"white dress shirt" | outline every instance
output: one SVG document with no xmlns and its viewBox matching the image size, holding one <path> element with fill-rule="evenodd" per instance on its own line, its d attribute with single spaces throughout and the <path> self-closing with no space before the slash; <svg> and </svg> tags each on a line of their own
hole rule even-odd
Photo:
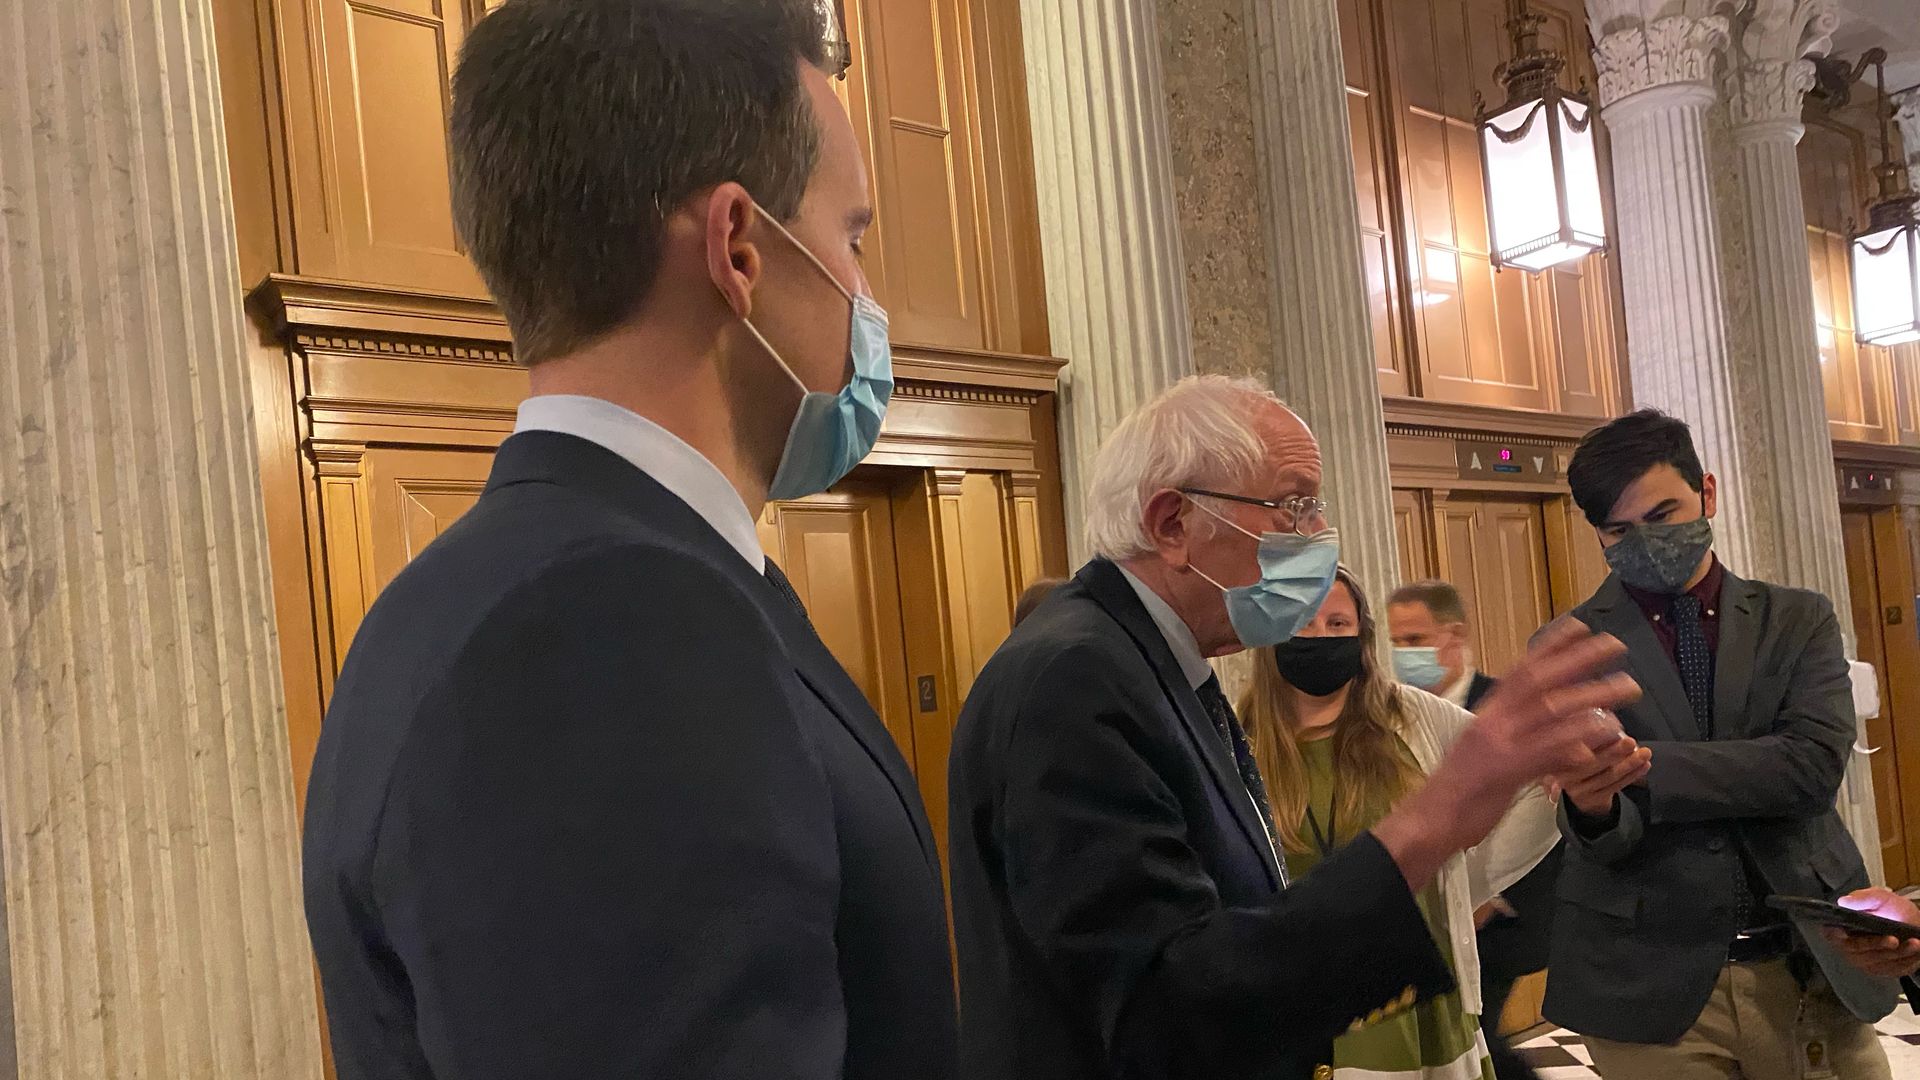
<svg viewBox="0 0 1920 1080">
<path fill-rule="evenodd" d="M 1457 680 L 1442 691 L 1438 692 L 1439 697 L 1463 709 L 1467 707 L 1467 702 L 1473 682 L 1477 674 L 1477 668 L 1469 665 Z"/>
<path fill-rule="evenodd" d="M 1202 655 L 1193 632 L 1168 603 L 1125 567 L 1116 565 L 1140 599 L 1174 655 L 1181 669 L 1193 688 L 1197 689 L 1216 674 Z"/>
<path fill-rule="evenodd" d="M 757 573 L 764 573 L 766 561 L 753 517 L 738 493 L 720 471 L 698 451 L 660 425 L 611 402 L 592 397 L 568 395 L 545 395 L 527 398 L 519 408 L 514 432 L 547 431 L 579 437 L 617 454 L 679 498 L 712 527 Z"/>
</svg>

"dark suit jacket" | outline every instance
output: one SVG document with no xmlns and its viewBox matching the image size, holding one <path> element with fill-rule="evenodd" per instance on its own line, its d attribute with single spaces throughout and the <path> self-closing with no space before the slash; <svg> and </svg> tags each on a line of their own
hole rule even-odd
<svg viewBox="0 0 1920 1080">
<path fill-rule="evenodd" d="M 1555 899 L 1554 892 L 1563 857 L 1562 847 L 1555 847 L 1539 864 L 1500 894 L 1516 915 L 1497 917 L 1480 930 L 1477 937 L 1483 989 L 1512 982 L 1519 977 L 1546 968 Z M 1470 684 L 1465 706 L 1471 712 L 1496 687 L 1497 680 L 1477 670 Z M 1499 1017 L 1489 1017 L 1496 1024 Z"/>
<path fill-rule="evenodd" d="M 305 897 L 341 1080 L 936 1077 L 951 1075 L 956 1032 L 937 857 L 912 778 L 880 722 L 795 608 L 684 503 L 612 452 L 566 434 L 519 433 L 501 447 L 483 498 L 394 581 L 366 616 L 342 671 L 318 745 L 305 822 Z"/>
<path fill-rule="evenodd" d="M 976 680 L 956 730 L 951 755 L 951 861 L 962 997 L 962 1075 L 973 1080 L 1090 1080 L 1094 1078 L 1305 1078 L 1328 1057 L 1331 1039 L 1354 1020 L 1412 989 L 1423 996 L 1449 987 L 1452 980 L 1399 870 L 1372 836 L 1362 836 L 1282 894 L 1272 850 L 1230 754 L 1136 593 L 1113 564 L 1096 558 L 1016 629 Z"/>
<path fill-rule="evenodd" d="M 1610 632 L 1628 645 L 1628 669 L 1646 693 L 1642 701 L 1618 711 L 1626 732 L 1653 750 L 1651 773 L 1620 799 L 1617 824 L 1588 836 L 1562 813 L 1568 838 L 1544 1013 L 1554 1022 L 1581 1033 L 1627 1042 L 1673 1042 L 1692 1025 L 1709 997 L 1733 936 L 1740 850 L 1744 848 L 1775 893 L 1830 897 L 1867 885 L 1862 860 L 1834 805 L 1855 734 L 1854 710 L 1841 635 L 1829 600 L 1815 593 L 1740 579 L 1729 573 L 1723 585 L 1715 677 L 1715 740 L 1701 742 L 1677 669 L 1638 607 L 1613 577 L 1571 614 L 1597 631 Z M 1816 931 L 1800 935 L 1844 1004 L 1861 1019 L 1877 1020 L 1895 1003 L 1895 984 L 1865 976 L 1839 958 Z"/>
</svg>

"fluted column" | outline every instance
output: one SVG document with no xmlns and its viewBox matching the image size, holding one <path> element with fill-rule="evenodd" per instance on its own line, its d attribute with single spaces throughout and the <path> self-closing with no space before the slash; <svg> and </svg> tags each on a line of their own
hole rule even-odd
<svg viewBox="0 0 1920 1080">
<path fill-rule="evenodd" d="M 1837 22 L 1833 0 L 1761 0 L 1739 15 L 1734 34 L 1734 68 L 1728 87 L 1736 182 L 1746 243 L 1751 349 L 1735 358 L 1747 476 L 1748 522 L 1772 565 L 1749 567 L 1749 574 L 1826 594 L 1834 604 L 1850 656 L 1854 646 L 1848 582 L 1833 469 L 1833 456 L 1817 345 L 1805 216 L 1795 147 L 1804 133 L 1800 118 L 1803 100 L 1815 77 L 1810 56 L 1825 53 Z M 1876 881 L 1884 880 L 1869 762 L 1856 753 L 1839 799 L 1840 809 Z"/>
<path fill-rule="evenodd" d="M 248 395 L 210 0 L 65 0 L 0 5 L 0 503 L 0 822 L 21 1078 L 28 1080 L 116 1080 L 135 1077 L 316 1080 L 320 1067 L 314 989 L 297 887 L 295 818 Z"/>
<path fill-rule="evenodd" d="M 1727 44 L 1728 18 L 1704 13 L 1705 3 L 1656 0 L 1588 0 L 1604 118 L 1611 136 L 1615 198 L 1631 378 L 1637 404 L 1659 408 L 1690 423 L 1707 465 L 1721 480 L 1717 548 L 1736 570 L 1750 570 L 1745 469 L 1736 413 L 1718 218 L 1715 210 L 1706 118 L 1717 97 L 1712 81 L 1714 58 Z"/>
<path fill-rule="evenodd" d="M 1337 6 L 1334 0 L 1248 0 L 1245 8 L 1252 52 L 1252 114 L 1267 232 L 1273 385 L 1308 423 L 1320 442 L 1331 520 L 1341 531 L 1342 555 L 1376 599 L 1399 582 L 1399 572 L 1383 415 L 1365 286 Z"/>
<path fill-rule="evenodd" d="M 1102 439 L 1132 409 L 1194 369 L 1182 254 L 1177 227 L 1157 22 L 1153 0 L 1021 0 L 1041 232 L 1053 352 L 1070 361 L 1062 376 L 1062 471 L 1069 541 L 1075 560 L 1085 557 L 1084 500 L 1088 468 Z"/>
<path fill-rule="evenodd" d="M 1738 358 L 1736 373 L 1750 381 L 1748 426 L 1749 514 L 1752 529 L 1769 531 L 1774 565 L 1750 570 L 1787 584 L 1821 591 L 1833 599 L 1847 628 L 1848 589 L 1837 504 L 1832 485 L 1832 452 L 1817 345 L 1805 217 L 1795 148 L 1804 131 L 1800 119 L 1802 99 L 1814 80 L 1810 56 L 1825 52 L 1836 21 L 1833 0 L 1762 0 L 1737 31 L 1740 63 L 1729 86 L 1737 184 L 1745 210 L 1754 332 L 1752 354 Z"/>
</svg>

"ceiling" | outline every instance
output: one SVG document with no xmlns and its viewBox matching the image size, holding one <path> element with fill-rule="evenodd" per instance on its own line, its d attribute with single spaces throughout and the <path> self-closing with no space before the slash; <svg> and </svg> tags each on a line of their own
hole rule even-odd
<svg viewBox="0 0 1920 1080">
<path fill-rule="evenodd" d="M 1920 85 L 1920 0 L 1839 0 L 1839 26 L 1833 36 L 1831 55 L 1851 62 L 1867 49 L 1877 45 L 1888 50 L 1887 85 L 1890 92 Z"/>
</svg>

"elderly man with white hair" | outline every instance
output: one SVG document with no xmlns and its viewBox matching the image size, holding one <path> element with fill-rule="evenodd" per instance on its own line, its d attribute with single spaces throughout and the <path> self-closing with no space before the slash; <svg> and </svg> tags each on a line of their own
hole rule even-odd
<svg viewBox="0 0 1920 1080">
<path fill-rule="evenodd" d="M 1484 838 L 1523 787 L 1547 777 L 1637 776 L 1643 766 L 1634 746 L 1599 712 L 1638 695 L 1632 680 L 1612 672 L 1622 652 L 1616 640 L 1562 626 L 1504 680 L 1449 756 L 1386 818 L 1290 888 L 1275 854 L 1262 779 L 1207 658 L 1283 642 L 1313 618 L 1332 582 L 1339 542 L 1324 520 L 1318 445 L 1302 421 L 1257 383 L 1205 375 L 1180 382 L 1118 425 L 1094 463 L 1086 531 L 1096 556 L 1025 619 L 979 675 L 955 732 L 951 760 L 951 872 L 961 987 L 962 1077 L 1003 1079 L 1326 1077 L 1332 1038 L 1358 1021 L 1452 987 L 1448 969 L 1414 899 L 1449 858 Z"/>
</svg>

